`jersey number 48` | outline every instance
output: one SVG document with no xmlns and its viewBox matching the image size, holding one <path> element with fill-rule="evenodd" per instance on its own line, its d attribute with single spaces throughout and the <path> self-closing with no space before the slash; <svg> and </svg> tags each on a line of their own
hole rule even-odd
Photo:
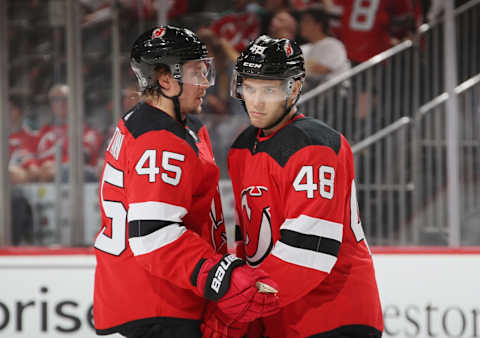
<svg viewBox="0 0 480 338">
<path fill-rule="evenodd" d="M 293 186 L 296 191 L 307 191 L 307 198 L 311 199 L 315 197 L 315 192 L 317 189 L 321 197 L 328 199 L 332 199 L 334 195 L 334 185 L 335 171 L 333 167 L 327 166 L 320 166 L 318 171 L 319 183 L 314 183 L 314 170 L 313 166 L 303 166 L 298 173 L 293 183 Z"/>
</svg>

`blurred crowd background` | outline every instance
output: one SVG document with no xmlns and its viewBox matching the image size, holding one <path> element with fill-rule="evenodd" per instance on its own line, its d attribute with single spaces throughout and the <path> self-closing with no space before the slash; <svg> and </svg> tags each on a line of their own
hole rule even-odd
<svg viewBox="0 0 480 338">
<path fill-rule="evenodd" d="M 209 130 L 216 159 L 221 169 L 222 178 L 227 180 L 226 155 L 232 140 L 249 122 L 241 105 L 229 93 L 232 70 L 238 53 L 253 39 L 263 33 L 273 37 L 295 39 L 302 47 L 306 62 L 306 79 L 303 91 L 305 95 L 359 67 L 378 55 L 406 41 L 413 41 L 428 50 L 428 40 L 418 39 L 422 25 L 442 20 L 446 0 L 143 0 L 5 0 L 2 20 L 6 29 L 8 106 L 8 173 L 11 186 L 12 226 L 6 244 L 62 244 L 89 245 L 99 225 L 95 213 L 96 203 L 96 187 L 103 164 L 102 157 L 114 126 L 120 116 L 138 102 L 136 79 L 129 66 L 130 48 L 136 37 L 150 27 L 162 23 L 186 27 L 196 32 L 207 45 L 210 55 L 214 56 L 217 73 L 215 86 L 209 88 L 201 115 Z M 81 92 L 81 126 L 79 124 L 83 182 L 87 190 L 82 196 L 83 222 L 94 230 L 83 230 L 81 240 L 72 239 L 72 203 L 65 205 L 69 188 L 62 185 L 70 181 L 69 130 L 69 99 Z M 69 14 L 67 5 L 74 1 L 80 34 L 72 42 L 81 46 L 78 60 L 81 89 L 69 87 L 69 59 L 67 39 Z M 365 119 L 371 109 L 371 101 L 383 100 L 374 85 L 366 96 L 356 92 L 352 114 L 343 118 Z M 477 25 L 479 9 L 472 5 L 475 11 L 469 18 L 468 26 Z M 360 142 L 369 135 L 357 132 L 350 137 L 352 143 Z M 473 1 L 454 1 L 454 8 L 460 8 Z M 473 60 L 471 76 L 476 74 L 478 62 Z M 341 82 L 344 91 L 353 85 L 346 80 Z M 393 75 L 400 78 L 403 67 Z M 320 109 L 324 104 L 317 104 L 315 109 Z M 342 120 L 335 127 L 342 127 Z M 476 35 L 472 41 L 479 42 Z M 443 59 L 443 52 L 437 58 Z"/>
<path fill-rule="evenodd" d="M 240 104 L 229 95 L 230 77 L 236 57 L 249 41 L 261 34 L 294 39 L 302 45 L 307 64 L 307 81 L 304 92 L 387 49 L 415 33 L 416 28 L 439 9 L 426 0 L 388 1 L 391 8 L 391 16 L 374 36 L 375 42 L 360 41 L 364 45 L 358 49 L 359 42 L 352 35 L 347 21 L 342 22 L 342 0 L 336 0 L 256 0 L 205 1 L 183 0 L 169 1 L 123 0 L 117 1 L 81 0 L 82 54 L 82 75 L 84 79 L 84 128 L 83 139 L 88 180 L 98 179 L 101 156 L 113 122 L 112 81 L 112 6 L 117 6 L 119 18 L 122 106 L 122 113 L 137 103 L 136 80 L 129 66 L 129 54 L 132 43 L 141 32 L 158 23 L 157 6 L 168 6 L 167 17 L 169 24 L 187 27 L 196 32 L 206 44 L 215 61 L 217 72 L 216 85 L 209 90 L 202 114 L 206 115 L 218 163 L 223 166 L 225 154 L 233 132 L 231 120 L 224 124 L 225 117 L 238 116 L 242 121 L 245 114 Z M 54 145 L 57 139 L 65 139 L 69 89 L 67 85 L 67 59 L 65 41 L 65 0 L 21 0 L 7 2 L 9 57 L 9 95 L 12 127 L 32 134 L 26 145 L 32 156 L 28 162 L 42 169 L 32 168 L 30 173 L 13 173 L 12 178 L 14 183 L 30 181 L 52 181 L 55 174 L 52 167 L 55 157 Z M 68 162 L 68 147 L 64 142 L 61 150 L 63 163 Z M 324 45 L 316 46 L 321 39 Z"/>
</svg>

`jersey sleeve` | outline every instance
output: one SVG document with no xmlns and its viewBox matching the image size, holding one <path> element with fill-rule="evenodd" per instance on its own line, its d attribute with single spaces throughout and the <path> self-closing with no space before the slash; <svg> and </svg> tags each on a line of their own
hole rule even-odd
<svg viewBox="0 0 480 338">
<path fill-rule="evenodd" d="M 166 279 L 179 286 L 187 289 L 193 287 L 190 283 L 190 277 L 199 259 L 203 257 L 207 258 L 215 254 L 214 249 L 188 225 L 183 223 L 183 218 L 191 211 L 195 180 L 201 179 L 201 169 L 198 165 L 198 156 L 193 149 L 184 141 L 165 131 L 154 131 L 142 135 L 135 140 L 128 154 L 129 182 L 130 191 L 127 191 L 128 212 L 127 217 L 128 225 L 128 239 L 131 250 L 137 261 L 148 271 L 153 275 Z"/>
<path fill-rule="evenodd" d="M 285 198 L 282 211 L 284 220 L 280 227 L 280 235 L 272 251 L 262 264 L 261 268 L 268 272 L 279 285 L 280 289 L 280 303 L 284 306 L 302 297 L 313 289 L 327 277 L 336 263 L 342 240 L 347 187 L 344 168 L 337 155 L 332 149 L 326 146 L 308 146 L 296 153 L 275 177 L 280 190 L 279 194 Z"/>
<path fill-rule="evenodd" d="M 223 209 L 219 186 L 217 185 L 217 190 L 211 202 L 209 218 L 213 221 L 213 227 L 205 227 L 201 230 L 205 238 L 210 238 L 213 246 L 216 252 L 223 255 L 228 253 L 226 229 L 225 221 L 223 213 Z M 198 137 L 202 140 L 206 147 L 209 156 L 214 159 L 213 151 L 209 134 L 205 126 L 202 126 L 198 132 Z"/>
</svg>

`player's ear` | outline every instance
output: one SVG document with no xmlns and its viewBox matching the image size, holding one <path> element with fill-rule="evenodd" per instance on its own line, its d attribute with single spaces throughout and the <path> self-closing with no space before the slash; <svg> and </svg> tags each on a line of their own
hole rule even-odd
<svg viewBox="0 0 480 338">
<path fill-rule="evenodd" d="M 174 79 L 170 72 L 163 72 L 157 74 L 157 80 L 159 84 L 163 89 L 168 90 L 172 87 Z"/>
<path fill-rule="evenodd" d="M 162 64 L 160 64 L 156 66 L 154 71 L 154 75 L 160 87 L 166 90 L 170 89 L 172 85 L 173 77 L 171 73 L 170 68 L 169 66 Z"/>
</svg>

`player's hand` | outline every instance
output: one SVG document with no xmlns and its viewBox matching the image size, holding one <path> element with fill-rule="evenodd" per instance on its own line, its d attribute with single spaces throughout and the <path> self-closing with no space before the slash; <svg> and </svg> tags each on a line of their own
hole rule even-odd
<svg viewBox="0 0 480 338">
<path fill-rule="evenodd" d="M 223 313 L 218 309 L 217 305 L 213 302 L 209 302 L 206 308 L 201 326 L 202 338 L 239 338 L 244 337 L 247 331 L 248 327 L 248 323 L 240 323 L 229 318 Z"/>
<path fill-rule="evenodd" d="M 273 288 L 274 292 L 278 290 L 278 286 L 263 270 L 252 268 L 246 265 L 244 261 L 233 255 L 216 255 L 208 259 L 201 259 L 197 265 L 192 276 L 191 281 L 201 295 L 210 300 L 215 301 L 218 309 L 228 317 L 235 321 L 242 323 L 248 323 L 258 318 L 272 315 L 280 310 L 277 293 L 273 292 L 266 292 L 264 287 L 261 293 L 257 287 L 257 282 L 263 283 Z"/>
</svg>

